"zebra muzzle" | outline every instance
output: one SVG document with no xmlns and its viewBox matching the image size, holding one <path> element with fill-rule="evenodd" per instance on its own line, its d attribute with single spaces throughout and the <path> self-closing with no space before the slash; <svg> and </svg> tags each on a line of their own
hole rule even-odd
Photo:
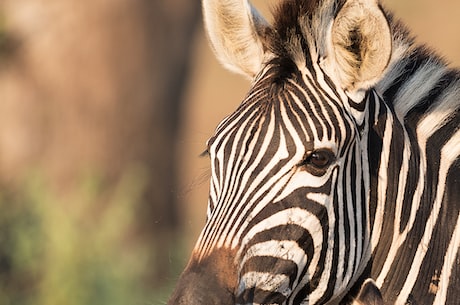
<svg viewBox="0 0 460 305">
<path fill-rule="evenodd" d="M 234 252 L 223 249 L 217 249 L 205 258 L 199 259 L 193 256 L 184 272 L 182 274 L 174 291 L 167 305 L 235 305 L 235 300 L 234 293 L 237 281 L 237 268 L 233 265 Z"/>
</svg>

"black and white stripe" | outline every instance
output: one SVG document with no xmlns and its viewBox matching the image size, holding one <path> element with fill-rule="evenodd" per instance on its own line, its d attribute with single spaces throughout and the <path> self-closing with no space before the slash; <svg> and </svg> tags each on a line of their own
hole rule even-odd
<svg viewBox="0 0 460 305">
<path fill-rule="evenodd" d="M 191 266 L 197 266 L 220 248 L 236 253 L 229 263 L 236 268 L 237 282 L 233 288 L 234 302 L 238 304 L 337 304 L 351 301 L 357 294 L 362 284 L 373 278 L 385 304 L 458 304 L 460 297 L 460 82 L 460 72 L 449 68 L 444 62 L 423 47 L 416 46 L 402 25 L 386 12 L 393 40 L 390 62 L 377 82 L 369 89 L 351 90 L 356 83 L 340 86 L 347 78 L 330 67 L 331 42 L 326 30 L 344 7 L 353 13 L 353 5 L 369 5 L 369 9 L 379 18 L 372 0 L 331 1 L 296 0 L 284 2 L 276 13 L 274 28 L 265 31 L 259 41 L 270 51 L 246 98 L 236 111 L 221 122 L 208 144 L 212 172 L 207 222 L 195 248 Z M 359 46 L 352 45 L 346 52 L 354 52 Z"/>
<path fill-rule="evenodd" d="M 342 103 L 348 103 L 348 97 L 336 94 L 336 89 L 323 90 L 331 82 L 314 80 L 308 71 L 299 71 L 283 84 L 273 86 L 272 81 L 277 72 L 275 67 L 266 70 L 239 109 L 219 126 L 214 137 L 209 142 L 209 151 L 212 162 L 212 177 L 208 221 L 194 253 L 203 258 L 216 247 L 239 248 L 236 260 L 240 262 L 241 281 L 238 293 L 242 300 L 253 294 L 256 298 L 252 302 L 263 304 L 269 299 L 273 302 L 297 303 L 307 297 L 312 302 L 323 302 L 329 296 L 343 292 L 347 287 L 335 283 L 349 282 L 360 267 L 360 262 L 365 256 L 365 191 L 369 184 L 369 176 L 362 175 L 362 149 L 358 140 L 363 126 L 356 126 L 354 119 L 348 114 Z M 303 163 L 310 154 L 320 150 L 329 151 L 335 158 L 327 169 L 318 169 Z M 269 262 L 276 264 L 278 273 L 273 275 L 273 265 Z M 327 245 L 331 239 L 337 243 Z M 346 205 L 347 201 L 358 204 Z M 277 293 L 273 294 L 274 286 Z"/>
</svg>

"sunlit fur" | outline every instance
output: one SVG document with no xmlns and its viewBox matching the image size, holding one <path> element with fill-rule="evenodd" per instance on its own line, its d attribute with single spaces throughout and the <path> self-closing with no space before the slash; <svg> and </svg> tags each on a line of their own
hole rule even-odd
<svg viewBox="0 0 460 305">
<path fill-rule="evenodd" d="M 236 112 L 220 125 L 215 136 L 209 142 L 209 150 L 212 162 L 212 177 L 209 215 L 207 223 L 195 252 L 201 257 L 205 257 L 216 248 L 234 248 L 238 250 L 235 260 L 239 265 L 240 282 L 237 288 L 237 302 L 242 304 L 250 302 L 263 304 L 289 302 L 298 303 L 307 298 L 311 303 L 323 302 L 346 291 L 353 278 L 366 263 L 370 255 L 365 247 L 369 239 L 365 221 L 366 199 L 365 189 L 369 187 L 369 175 L 364 176 L 362 167 L 368 167 L 361 151 L 366 151 L 367 141 L 361 142 L 362 129 L 369 126 L 357 126 L 341 101 L 347 97 L 330 88 L 329 93 L 321 88 L 328 86 L 326 82 L 317 84 L 308 70 L 298 71 L 279 85 L 273 84 L 272 79 L 277 77 L 277 67 L 271 67 L 266 70 L 249 94 L 247 99 Z M 317 149 L 329 149 L 337 158 L 323 173 L 300 164 L 307 154 Z M 348 206 L 343 204 L 348 200 L 354 204 Z M 347 178 L 352 175 L 354 180 L 352 184 Z"/>
<path fill-rule="evenodd" d="M 225 291 L 231 291 L 236 304 L 347 304 L 353 300 L 364 283 L 373 279 L 386 304 L 457 304 L 460 297 L 460 149 L 460 72 L 450 68 L 438 57 L 423 47 L 417 46 L 401 24 L 385 11 L 392 35 L 391 54 L 385 70 L 376 76 L 377 68 L 366 81 L 348 74 L 360 71 L 359 65 L 344 73 L 329 56 L 333 49 L 329 39 L 331 24 L 346 1 L 295 0 L 283 2 L 275 13 L 274 27 L 265 29 L 262 39 L 266 52 L 263 68 L 254 80 L 253 87 L 237 110 L 221 122 L 208 144 L 212 170 L 207 222 L 197 243 L 189 266 L 184 274 L 201 270 L 200 265 L 219 251 L 233 254 L 222 271 L 232 275 L 226 283 Z M 313 153 L 320 151 L 332 156 L 326 167 L 317 166 L 309 161 Z M 347 74 L 345 78 L 333 72 Z M 220 272 L 216 267 L 208 272 Z"/>
<path fill-rule="evenodd" d="M 222 63 L 228 69 L 246 76 L 252 78 L 260 71 L 263 61 L 264 52 L 260 37 L 253 34 L 263 27 L 267 26 L 265 21 L 251 5 L 248 1 L 244 0 L 202 0 L 204 23 L 207 28 L 216 30 L 207 32 L 209 40 L 216 56 Z"/>
</svg>

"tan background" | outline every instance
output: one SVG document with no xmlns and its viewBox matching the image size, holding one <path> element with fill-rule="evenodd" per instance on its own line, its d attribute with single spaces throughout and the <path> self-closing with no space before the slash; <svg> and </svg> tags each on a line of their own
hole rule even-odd
<svg viewBox="0 0 460 305">
<path fill-rule="evenodd" d="M 191 79 L 188 90 L 184 119 L 183 131 L 178 144 L 181 163 L 180 167 L 183 172 L 182 185 L 178 194 L 182 199 L 184 211 L 183 220 L 185 224 L 184 238 L 187 242 L 188 252 L 191 249 L 204 223 L 208 192 L 209 162 L 207 158 L 197 157 L 205 148 L 205 142 L 213 133 L 215 127 L 225 116 L 231 113 L 241 101 L 248 89 L 249 83 L 244 78 L 227 71 L 218 64 L 208 46 L 202 30 L 196 40 Z M 395 13 L 417 36 L 418 41 L 425 43 L 449 60 L 453 66 L 460 67 L 460 1 L 456 0 L 383 0 L 384 5 Z M 270 1 L 253 1 L 256 7 L 262 10 L 268 20 L 268 6 L 278 3 L 272 0 Z"/>
</svg>

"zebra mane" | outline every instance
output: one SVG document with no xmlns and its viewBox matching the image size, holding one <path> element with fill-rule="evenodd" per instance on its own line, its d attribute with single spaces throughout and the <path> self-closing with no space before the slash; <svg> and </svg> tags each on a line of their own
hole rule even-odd
<svg viewBox="0 0 460 305">
<path fill-rule="evenodd" d="M 402 119 L 412 110 L 423 112 L 438 98 L 446 98 L 446 94 L 450 95 L 448 99 L 451 105 L 446 106 L 452 111 L 459 108 L 460 92 L 460 71 L 448 67 L 446 61 L 425 45 L 417 44 L 414 37 L 402 22 L 396 19 L 391 12 L 380 5 L 390 25 L 393 45 L 391 58 L 382 78 L 375 86 L 376 90 L 384 97 L 386 101 L 393 104 L 398 115 Z M 327 55 L 328 49 L 328 31 L 334 19 L 347 0 L 284 0 L 274 11 L 273 15 L 274 19 L 273 29 L 264 34 L 264 46 L 274 53 L 276 57 L 270 62 L 278 68 L 278 79 L 282 80 L 293 74 L 297 67 L 305 66 L 309 68 L 323 56 Z M 445 93 L 446 88 L 451 88 L 448 93 Z"/>
<path fill-rule="evenodd" d="M 460 106 L 460 70 L 450 67 L 448 62 L 431 48 L 423 44 L 417 43 L 415 38 L 401 21 L 395 18 L 391 12 L 385 10 L 393 35 L 393 44 L 392 57 L 384 75 L 380 82 L 376 85 L 376 89 L 384 98 L 387 102 L 391 102 L 395 108 L 396 112 L 401 119 L 405 118 L 409 113 L 417 113 L 421 115 L 427 111 L 431 105 L 440 100 L 444 103 L 447 111 L 455 112 Z"/>
<path fill-rule="evenodd" d="M 340 9 L 346 1 L 344 0 L 283 0 L 274 11 L 273 15 L 274 19 L 273 29 L 266 33 L 265 42 L 265 46 L 277 56 L 277 60 L 283 61 L 279 72 L 282 76 L 289 75 L 292 71 L 292 65 L 285 64 L 290 61 L 298 65 L 304 63 L 310 68 L 312 62 L 318 59 L 322 54 L 326 54 L 327 45 L 326 40 L 328 29 Z"/>
</svg>

